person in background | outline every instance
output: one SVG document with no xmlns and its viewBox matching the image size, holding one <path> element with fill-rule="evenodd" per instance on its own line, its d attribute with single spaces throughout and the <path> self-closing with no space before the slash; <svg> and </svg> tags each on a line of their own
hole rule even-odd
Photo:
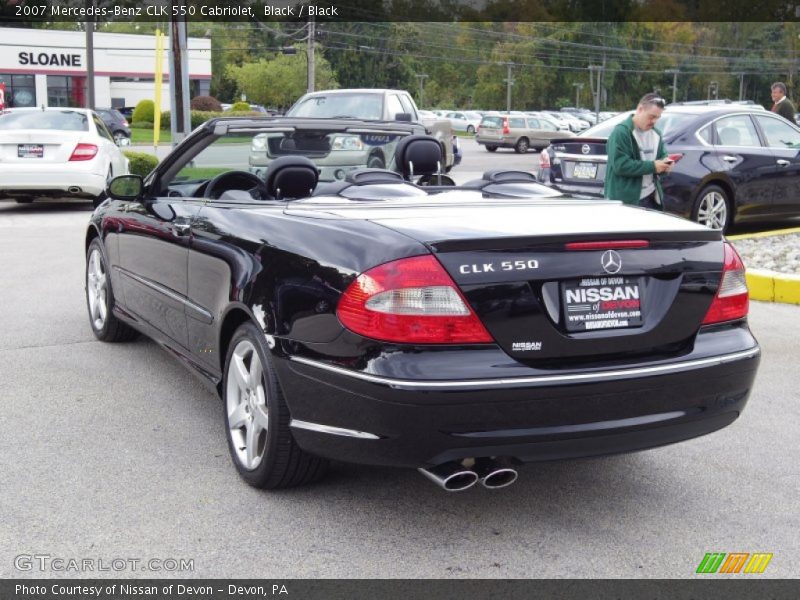
<svg viewBox="0 0 800 600">
<path fill-rule="evenodd" d="M 793 124 L 795 124 L 795 108 L 791 101 L 787 97 L 787 90 L 786 85 L 782 82 L 776 82 L 771 85 L 771 95 L 774 103 L 771 110 L 790 121 Z"/>
<path fill-rule="evenodd" d="M 672 162 L 668 159 L 660 131 L 654 127 L 665 107 L 665 100 L 653 92 L 643 96 L 637 105 L 636 112 L 616 126 L 607 141 L 608 158 L 604 188 L 604 196 L 609 199 L 620 200 L 625 203 L 663 211 L 662 205 L 663 191 L 657 175 L 671 171 Z"/>
</svg>

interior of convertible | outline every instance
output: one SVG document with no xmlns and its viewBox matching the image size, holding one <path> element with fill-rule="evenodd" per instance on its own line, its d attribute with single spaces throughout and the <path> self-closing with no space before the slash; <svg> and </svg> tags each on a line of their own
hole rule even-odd
<svg viewBox="0 0 800 600">
<path fill-rule="evenodd" d="M 159 195 L 200 198 L 225 202 L 284 202 L 321 197 L 354 200 L 375 200 L 422 197 L 453 190 L 455 185 L 452 179 L 443 173 L 443 158 L 441 146 L 433 137 L 419 135 L 391 136 L 365 136 L 373 140 L 371 152 L 381 151 L 384 159 L 390 158 L 390 168 L 354 166 L 331 178 L 325 163 L 320 166 L 320 156 L 299 151 L 273 158 L 264 166 L 252 154 L 270 145 L 268 138 L 278 136 L 284 146 L 291 132 L 270 132 L 270 134 L 242 134 L 213 137 L 196 145 L 181 163 L 174 165 L 161 176 Z M 537 182 L 533 174 L 525 171 L 493 170 L 484 173 L 482 177 L 458 186 L 459 190 L 473 190 L 489 197 L 509 198 L 552 197 L 561 194 Z M 335 143 L 348 136 L 324 134 Z M 241 161 L 248 148 L 250 152 L 249 160 Z"/>
</svg>

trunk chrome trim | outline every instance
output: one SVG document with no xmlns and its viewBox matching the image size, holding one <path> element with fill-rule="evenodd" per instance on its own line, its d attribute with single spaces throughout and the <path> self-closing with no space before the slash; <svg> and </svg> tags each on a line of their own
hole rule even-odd
<svg viewBox="0 0 800 600">
<path fill-rule="evenodd" d="M 294 419 L 290 420 L 290 427 L 328 434 L 364 439 L 377 440 L 382 438 L 372 433 L 326 425 Z"/>
<path fill-rule="evenodd" d="M 760 348 L 757 346 L 748 350 L 712 357 L 662 365 L 563 375 L 548 375 L 528 377 L 467 380 L 427 381 L 404 380 L 372 375 L 343 368 L 302 357 L 290 356 L 288 360 L 348 377 L 400 389 L 468 389 L 524 386 L 533 387 L 562 384 L 582 383 L 639 377 L 651 377 L 684 370 L 690 370 L 713 366 L 754 358 L 760 354 Z"/>
</svg>

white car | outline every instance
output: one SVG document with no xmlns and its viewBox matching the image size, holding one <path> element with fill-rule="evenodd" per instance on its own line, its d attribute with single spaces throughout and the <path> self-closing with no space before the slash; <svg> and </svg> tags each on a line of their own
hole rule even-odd
<svg viewBox="0 0 800 600">
<path fill-rule="evenodd" d="M 22 203 L 31 201 L 37 197 L 71 197 L 91 199 L 96 207 L 104 199 L 107 182 L 114 176 L 128 174 L 128 160 L 119 148 L 99 116 L 91 110 L 74 108 L 27 108 L 10 110 L 0 115 L 0 197 L 10 197 Z"/>
<path fill-rule="evenodd" d="M 482 116 L 480 113 L 473 111 L 453 111 L 445 113 L 445 118 L 449 120 L 454 131 L 461 131 L 471 135 L 475 133 L 482 120 Z"/>
</svg>

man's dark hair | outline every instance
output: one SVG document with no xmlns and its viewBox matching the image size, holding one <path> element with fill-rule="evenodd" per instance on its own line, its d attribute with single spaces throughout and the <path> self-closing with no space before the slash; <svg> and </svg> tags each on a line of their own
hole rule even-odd
<svg viewBox="0 0 800 600">
<path fill-rule="evenodd" d="M 666 103 L 664 99 L 658 94 L 654 93 L 645 94 L 640 100 L 638 105 L 642 106 L 651 105 L 656 106 L 663 109 Z"/>
<path fill-rule="evenodd" d="M 783 95 L 787 95 L 787 88 L 784 82 L 774 82 L 771 86 L 772 91 L 776 89 L 780 90 L 783 94 Z"/>
</svg>

